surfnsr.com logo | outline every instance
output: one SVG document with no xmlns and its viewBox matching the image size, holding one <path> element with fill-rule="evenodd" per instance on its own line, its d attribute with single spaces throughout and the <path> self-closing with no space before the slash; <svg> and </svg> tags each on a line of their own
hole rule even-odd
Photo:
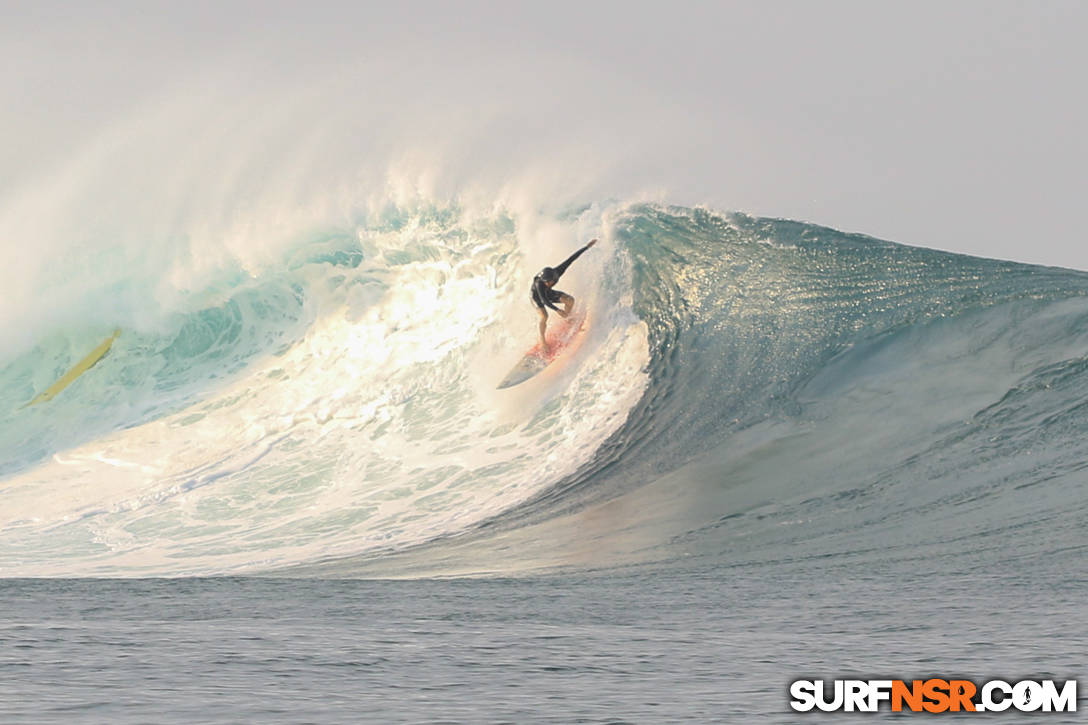
<svg viewBox="0 0 1088 725">
<path fill-rule="evenodd" d="M 926 680 L 836 680 L 829 682 L 822 680 L 797 680 L 790 684 L 791 709 L 801 712 L 813 711 L 877 712 L 885 702 L 894 713 L 903 711 L 937 713 L 950 712 L 1001 712 L 1011 709 L 1022 712 L 1075 712 L 1077 704 L 1077 681 L 1068 679 L 1059 686 L 1054 680 L 1023 680 L 1012 683 L 1001 680 L 990 680 L 979 685 L 970 680 L 930 678 Z"/>
</svg>

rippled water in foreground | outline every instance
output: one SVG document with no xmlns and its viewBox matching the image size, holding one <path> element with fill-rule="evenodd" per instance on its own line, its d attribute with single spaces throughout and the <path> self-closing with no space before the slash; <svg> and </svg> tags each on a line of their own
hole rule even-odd
<svg viewBox="0 0 1088 725">
<path fill-rule="evenodd" d="M 1079 676 L 1085 671 L 1088 640 L 1081 626 L 1087 612 L 1083 579 L 1040 590 L 1035 576 L 973 572 L 962 576 L 878 575 L 793 564 L 760 568 L 632 572 L 628 574 L 511 580 L 330 581 L 237 579 L 155 580 L 8 580 L 0 583 L 0 720 L 6 723 L 427 722 L 461 723 L 788 722 L 811 717 L 788 710 L 788 682 L 800 677 L 964 675 L 973 679 Z M 1047 722 L 1079 722 L 1077 712 L 1045 716 Z"/>
</svg>

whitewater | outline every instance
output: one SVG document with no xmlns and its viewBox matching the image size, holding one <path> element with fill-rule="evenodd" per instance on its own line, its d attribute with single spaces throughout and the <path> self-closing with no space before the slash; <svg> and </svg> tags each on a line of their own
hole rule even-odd
<svg viewBox="0 0 1088 725">
<path fill-rule="evenodd" d="M 530 497 L 583 462 L 620 426 L 645 386 L 646 332 L 632 310 L 622 254 L 582 269 L 599 277 L 579 296 L 599 319 L 586 352 L 558 373 L 507 395 L 495 392 L 497 363 L 517 360 L 526 340 L 524 291 L 529 273 L 512 221 L 503 216 L 468 221 L 455 208 L 402 212 L 388 209 L 374 222 L 320 236 L 288 250 L 282 269 L 257 278 L 239 274 L 198 295 L 217 303 L 175 315 L 162 332 L 124 331 L 107 358 L 50 403 L 23 408 L 25 394 L 68 367 L 104 326 L 57 333 L 5 367 L 4 400 L 14 411 L 4 431 L 5 490 L 6 574 L 191 574 L 251 571 L 332 554 L 403 545 L 461 531 Z"/>
</svg>

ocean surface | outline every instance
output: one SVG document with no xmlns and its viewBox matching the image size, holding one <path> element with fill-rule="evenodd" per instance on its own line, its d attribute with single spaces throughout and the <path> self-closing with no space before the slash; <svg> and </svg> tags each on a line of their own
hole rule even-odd
<svg viewBox="0 0 1088 725">
<path fill-rule="evenodd" d="M 539 577 L 393 581 L 206 578 L 139 580 L 5 580 L 1 582 L 0 719 L 6 723 L 358 723 L 616 723 L 836 721 L 836 716 L 791 712 L 787 684 L 794 679 L 970 675 L 974 679 L 1064 678 L 1083 673 L 1088 641 L 1084 633 L 1084 583 L 1061 585 L 1040 577 L 964 571 L 957 575 L 897 567 L 878 572 L 799 559 L 788 563 Z M 989 716 L 985 721 L 1083 722 L 1083 692 L 1078 713 Z M 945 714 L 944 719 L 978 720 L 978 716 Z M 850 719 L 890 719 L 889 712 Z"/>
<path fill-rule="evenodd" d="M 794 722 L 813 717 L 788 710 L 788 683 L 797 678 L 1083 678 L 1088 610 L 1088 273 L 952 255 L 790 221 L 663 205 L 602 203 L 542 215 L 416 201 L 369 208 L 346 221 L 315 223 L 247 253 L 87 243 L 33 281 L 69 306 L 5 331 L 0 384 L 0 722 L 513 722 Z M 500 392 L 494 386 L 532 342 L 536 321 L 526 290 L 535 270 L 560 261 L 592 235 L 602 241 L 573 265 L 559 285 L 589 310 L 588 336 L 577 351 L 528 383 Z M 26 405 L 119 328 L 111 352 L 50 401 Z M 1047 722 L 1080 722 L 1073 713 L 1044 716 Z"/>
</svg>

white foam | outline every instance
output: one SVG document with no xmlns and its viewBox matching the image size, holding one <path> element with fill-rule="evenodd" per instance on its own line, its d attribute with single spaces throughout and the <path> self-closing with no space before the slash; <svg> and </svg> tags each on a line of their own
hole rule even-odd
<svg viewBox="0 0 1088 725">
<path fill-rule="evenodd" d="M 526 235 L 474 235 L 471 221 L 444 228 L 421 223 L 383 231 L 360 228 L 360 245 L 372 253 L 357 270 L 315 264 L 307 287 L 318 318 L 302 341 L 280 356 L 262 359 L 216 395 L 173 415 L 93 441 L 6 481 L 0 517 L 0 571 L 3 575 L 178 574 L 242 571 L 408 544 L 457 532 L 522 502 L 590 460 L 601 443 L 621 425 L 646 386 L 647 330 L 614 291 L 629 284 L 622 255 L 605 241 L 571 268 L 567 288 L 591 309 L 592 330 L 575 356 L 505 396 L 493 389 L 506 366 L 535 336 L 536 317 L 527 304 L 527 279 L 546 257 L 522 253 L 525 244 L 565 236 L 569 247 L 581 225 L 601 225 L 600 214 L 594 210 L 572 225 L 526 224 Z"/>
</svg>

